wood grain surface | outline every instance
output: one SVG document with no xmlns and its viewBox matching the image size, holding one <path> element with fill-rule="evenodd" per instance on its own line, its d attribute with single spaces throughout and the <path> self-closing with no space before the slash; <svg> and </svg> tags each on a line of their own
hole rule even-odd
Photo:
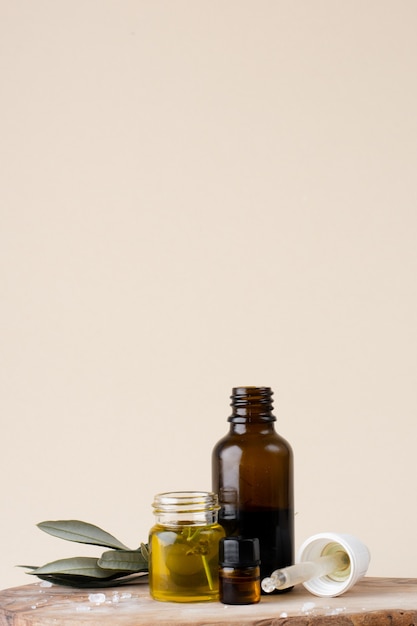
<svg viewBox="0 0 417 626">
<path fill-rule="evenodd" d="M 187 626 L 191 624 L 199 626 L 239 624 L 251 626 L 417 626 L 417 579 L 364 578 L 352 590 L 337 598 L 320 598 L 312 595 L 300 586 L 289 593 L 278 596 L 263 596 L 259 604 L 243 606 L 230 606 L 219 603 L 203 603 L 189 604 L 156 602 L 150 598 L 148 586 L 144 583 L 108 589 L 75 589 L 39 582 L 32 584 L 0 591 L 0 626 L 74 626 L 78 624 L 89 626 L 142 626 L 151 624 L 157 626 Z"/>
</svg>

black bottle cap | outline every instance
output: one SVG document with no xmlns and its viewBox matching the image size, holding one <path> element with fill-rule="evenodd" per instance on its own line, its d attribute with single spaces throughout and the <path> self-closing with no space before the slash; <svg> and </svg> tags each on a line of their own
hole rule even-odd
<svg viewBox="0 0 417 626">
<path fill-rule="evenodd" d="M 220 539 L 219 548 L 219 565 L 225 567 L 253 567 L 259 565 L 260 561 L 260 551 L 258 538 L 228 537 Z"/>
</svg>

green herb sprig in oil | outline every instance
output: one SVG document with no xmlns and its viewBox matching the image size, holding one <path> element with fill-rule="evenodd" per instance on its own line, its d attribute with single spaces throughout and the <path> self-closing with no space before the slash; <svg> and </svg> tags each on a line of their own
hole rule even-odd
<svg viewBox="0 0 417 626">
<path fill-rule="evenodd" d="M 207 539 L 198 539 L 202 529 L 198 529 L 194 532 L 191 532 L 191 527 L 188 530 L 188 535 L 185 540 L 190 543 L 190 548 L 186 554 L 200 555 L 201 556 L 204 569 L 209 587 L 211 591 L 213 588 L 213 581 L 209 565 L 207 561 L 207 556 L 210 550 L 210 546 Z"/>
</svg>

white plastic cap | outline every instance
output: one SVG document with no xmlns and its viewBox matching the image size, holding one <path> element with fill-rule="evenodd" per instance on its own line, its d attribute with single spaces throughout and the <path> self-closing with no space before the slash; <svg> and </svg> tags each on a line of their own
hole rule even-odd
<svg viewBox="0 0 417 626">
<path fill-rule="evenodd" d="M 327 575 L 312 579 L 304 583 L 304 587 L 314 595 L 324 597 L 333 597 L 341 595 L 350 589 L 356 582 L 366 574 L 370 560 L 370 554 L 368 548 L 358 539 L 352 535 L 329 532 L 314 535 L 305 541 L 301 546 L 299 550 L 297 560 L 299 562 L 312 561 L 322 556 L 342 550 L 348 555 L 350 563 L 348 567 L 344 570 L 331 575 Z"/>
</svg>

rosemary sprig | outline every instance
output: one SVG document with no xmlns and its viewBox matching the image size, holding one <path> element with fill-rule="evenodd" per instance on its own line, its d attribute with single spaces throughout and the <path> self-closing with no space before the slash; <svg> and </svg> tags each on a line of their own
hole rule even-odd
<svg viewBox="0 0 417 626">
<path fill-rule="evenodd" d="M 213 580 L 210 568 L 206 556 L 209 552 L 209 543 L 206 539 L 200 540 L 198 538 L 201 532 L 201 528 L 197 528 L 197 530 L 192 533 L 190 527 L 188 530 L 188 536 L 185 541 L 189 542 L 193 547 L 186 553 L 189 554 L 200 555 L 202 560 L 204 570 L 210 590 L 214 589 L 213 588 Z"/>
</svg>

